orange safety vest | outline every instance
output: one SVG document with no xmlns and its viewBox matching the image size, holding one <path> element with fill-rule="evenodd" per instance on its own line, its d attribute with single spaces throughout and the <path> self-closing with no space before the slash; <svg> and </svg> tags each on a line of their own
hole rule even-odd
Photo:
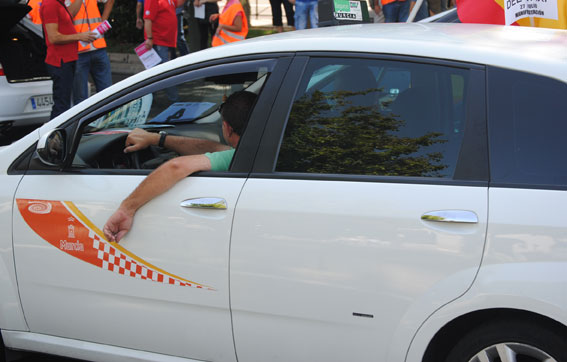
<svg viewBox="0 0 567 362">
<path fill-rule="evenodd" d="M 74 23 L 77 33 L 92 31 L 98 27 L 102 20 L 97 4 L 97 0 L 75 0 L 83 2 L 78 12 L 74 18 Z M 106 47 L 106 43 L 103 37 L 84 46 L 78 41 L 78 51 L 82 52 Z"/>
<path fill-rule="evenodd" d="M 386 5 L 390 3 L 392 3 L 396 1 L 406 1 L 404 0 L 381 0 L 382 6 Z"/>
<path fill-rule="evenodd" d="M 245 39 L 248 32 L 248 24 L 247 19 L 242 6 L 239 1 L 230 6 L 227 10 L 220 14 L 219 19 L 219 24 L 228 25 L 232 25 L 238 13 L 241 12 L 242 18 L 242 28 L 240 32 L 233 32 L 223 29 L 219 32 L 213 36 L 212 47 L 217 46 L 232 42 L 240 41 Z"/>
<path fill-rule="evenodd" d="M 28 4 L 32 9 L 28 14 L 29 18 L 31 19 L 33 23 L 37 24 L 41 24 L 41 20 L 39 12 L 39 10 L 42 0 L 29 0 Z"/>
</svg>

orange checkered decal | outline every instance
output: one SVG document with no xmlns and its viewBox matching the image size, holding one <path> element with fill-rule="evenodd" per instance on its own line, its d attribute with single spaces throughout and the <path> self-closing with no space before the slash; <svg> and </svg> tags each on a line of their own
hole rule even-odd
<svg viewBox="0 0 567 362">
<path fill-rule="evenodd" d="M 153 265 L 138 257 L 118 244 L 106 240 L 102 232 L 84 216 L 76 206 L 71 202 L 41 200 L 19 199 L 17 201 L 19 211 L 26 222 L 37 234 L 52 245 L 68 254 L 105 270 L 126 276 L 166 284 L 210 290 L 215 290 L 214 288 L 190 281 L 167 272 Z"/>
</svg>

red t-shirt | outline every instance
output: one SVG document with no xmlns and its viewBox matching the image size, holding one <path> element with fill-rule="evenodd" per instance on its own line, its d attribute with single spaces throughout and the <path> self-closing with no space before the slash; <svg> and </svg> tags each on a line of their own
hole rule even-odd
<svg viewBox="0 0 567 362">
<path fill-rule="evenodd" d="M 47 45 L 47 53 L 45 61 L 48 65 L 49 64 L 60 68 L 62 60 L 65 63 L 75 61 L 78 59 L 78 47 L 76 42 L 73 42 L 65 44 L 51 44 L 48 38 L 45 24 L 53 23 L 58 24 L 58 32 L 65 35 L 70 35 L 76 33 L 72 18 L 64 4 L 64 0 L 43 0 L 40 10 L 40 15 L 44 29 L 46 45 Z"/>
<path fill-rule="evenodd" d="M 144 19 L 152 20 L 152 30 L 153 44 L 170 47 L 176 47 L 177 33 L 177 19 L 175 11 L 176 9 L 176 0 L 144 0 Z"/>
</svg>

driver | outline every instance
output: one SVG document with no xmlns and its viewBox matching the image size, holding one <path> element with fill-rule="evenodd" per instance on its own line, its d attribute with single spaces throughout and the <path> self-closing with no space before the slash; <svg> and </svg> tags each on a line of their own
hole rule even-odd
<svg viewBox="0 0 567 362">
<path fill-rule="evenodd" d="M 237 145 L 248 121 L 249 115 L 257 96 L 253 93 L 246 91 L 238 91 L 229 96 L 225 103 L 221 105 L 220 112 L 223 120 L 222 125 L 223 137 L 229 146 L 213 141 L 177 136 L 168 136 L 164 133 L 158 134 L 145 131 L 141 129 L 134 129 L 127 138 L 124 153 L 139 151 L 151 145 L 158 145 L 166 147 L 182 155 L 165 163 L 152 172 L 127 198 L 123 200 L 120 206 L 108 220 L 104 226 L 103 231 L 107 239 L 112 242 L 119 242 L 132 226 L 134 216 L 138 209 L 149 201 L 173 187 L 180 180 L 194 173 L 201 171 L 227 171 L 229 167 Z"/>
</svg>

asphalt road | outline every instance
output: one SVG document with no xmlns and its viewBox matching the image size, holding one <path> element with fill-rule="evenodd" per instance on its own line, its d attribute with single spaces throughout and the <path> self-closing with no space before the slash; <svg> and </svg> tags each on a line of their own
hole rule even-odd
<svg viewBox="0 0 567 362">
<path fill-rule="evenodd" d="M 67 358 L 37 353 L 25 352 L 8 352 L 8 357 L 7 361 L 22 362 L 83 362 L 85 361 Z"/>
</svg>

